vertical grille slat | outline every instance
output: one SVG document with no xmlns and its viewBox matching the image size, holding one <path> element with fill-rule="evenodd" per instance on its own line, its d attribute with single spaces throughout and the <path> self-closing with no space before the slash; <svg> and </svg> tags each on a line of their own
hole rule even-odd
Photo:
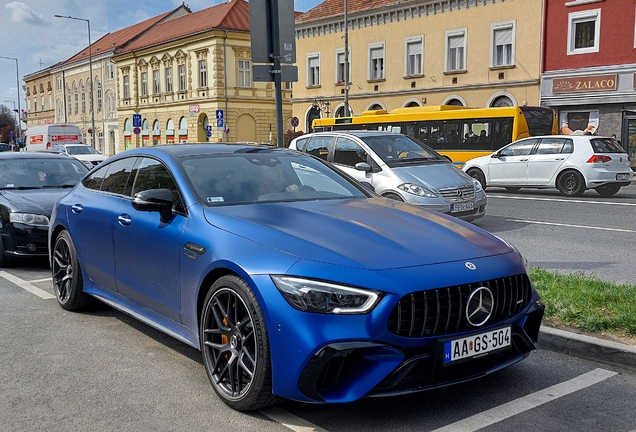
<svg viewBox="0 0 636 432">
<path fill-rule="evenodd" d="M 462 285 L 446 287 L 409 293 L 400 299 L 392 311 L 387 324 L 388 330 L 394 334 L 406 337 L 425 337 L 435 335 L 440 335 L 476 329 L 467 322 L 465 311 L 468 296 L 476 289 L 482 286 L 489 288 L 493 295 L 493 310 L 487 325 L 496 324 L 520 313 L 531 301 L 531 284 L 526 274 Z"/>
</svg>

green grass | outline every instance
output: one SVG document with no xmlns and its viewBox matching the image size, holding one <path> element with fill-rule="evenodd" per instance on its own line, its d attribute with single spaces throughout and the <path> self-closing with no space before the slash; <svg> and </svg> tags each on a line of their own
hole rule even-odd
<svg viewBox="0 0 636 432">
<path fill-rule="evenodd" d="M 541 296 L 546 307 L 545 316 L 546 324 L 555 323 L 578 329 L 584 332 L 598 332 L 621 333 L 636 338 L 636 285 L 620 285 L 600 280 L 582 273 L 566 275 L 535 268 L 530 270 L 530 277 Z"/>
</svg>

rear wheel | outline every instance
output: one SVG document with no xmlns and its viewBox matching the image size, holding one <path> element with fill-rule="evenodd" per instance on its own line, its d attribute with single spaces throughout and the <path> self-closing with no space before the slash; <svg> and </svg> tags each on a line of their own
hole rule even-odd
<svg viewBox="0 0 636 432">
<path fill-rule="evenodd" d="M 467 171 L 467 174 L 478 181 L 481 185 L 483 189 L 486 189 L 486 182 L 485 177 L 482 171 L 478 169 L 474 168 Z"/>
<path fill-rule="evenodd" d="M 261 309 L 255 296 L 246 282 L 237 276 L 229 275 L 218 279 L 209 290 L 204 303 L 200 328 L 201 351 L 208 376 L 215 391 L 222 401 L 231 408 L 241 411 L 258 410 L 278 402 L 272 391 L 271 356 L 267 330 Z"/>
<path fill-rule="evenodd" d="M 568 196 L 581 196 L 584 192 L 586 188 L 583 176 L 579 172 L 575 171 L 566 171 L 559 176 L 556 183 L 557 188 L 563 195 Z"/>
<path fill-rule="evenodd" d="M 75 247 L 68 231 L 62 231 L 56 239 L 53 251 L 52 270 L 52 275 L 55 293 L 58 302 L 63 309 L 71 311 L 78 310 L 87 307 L 93 302 L 93 298 L 87 294 L 83 292 L 83 281 Z"/>
<path fill-rule="evenodd" d="M 600 196 L 605 197 L 611 197 L 618 193 L 620 191 L 621 187 L 622 186 L 616 185 L 604 185 L 596 188 L 595 190 Z"/>
</svg>

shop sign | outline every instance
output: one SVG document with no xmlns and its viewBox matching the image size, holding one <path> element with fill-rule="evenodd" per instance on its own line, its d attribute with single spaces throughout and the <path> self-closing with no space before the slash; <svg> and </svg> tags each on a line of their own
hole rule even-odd
<svg viewBox="0 0 636 432">
<path fill-rule="evenodd" d="M 192 104 L 194 105 L 189 105 L 189 112 L 192 113 L 199 113 L 200 111 L 200 105 L 198 104 Z"/>
<path fill-rule="evenodd" d="M 609 75 L 604 75 L 580 77 L 573 78 L 553 79 L 552 88 L 553 93 L 566 93 L 581 92 L 604 91 L 614 91 L 617 87 L 617 74 L 611 74 Z"/>
</svg>

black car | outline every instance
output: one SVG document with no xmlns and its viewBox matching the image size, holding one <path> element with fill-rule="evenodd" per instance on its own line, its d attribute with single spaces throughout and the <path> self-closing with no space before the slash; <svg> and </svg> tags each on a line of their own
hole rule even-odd
<svg viewBox="0 0 636 432">
<path fill-rule="evenodd" d="M 57 200 L 68 192 L 88 171 L 87 167 L 77 160 L 67 155 L 41 153 L 1 152 L 0 160 L 0 267 L 5 267 L 13 260 L 48 256 L 47 247 L 47 237 L 49 221 L 53 207 Z"/>
</svg>

